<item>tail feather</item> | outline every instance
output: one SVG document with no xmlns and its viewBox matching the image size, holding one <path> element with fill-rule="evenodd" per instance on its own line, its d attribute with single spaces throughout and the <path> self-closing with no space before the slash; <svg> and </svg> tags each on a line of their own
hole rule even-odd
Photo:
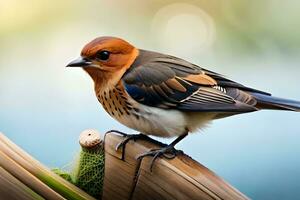
<svg viewBox="0 0 300 200">
<path fill-rule="evenodd" d="M 253 95 L 257 101 L 257 103 L 256 107 L 260 109 L 271 109 L 284 110 L 288 110 L 293 111 L 300 112 L 300 102 L 298 101 L 292 100 L 276 97 L 274 97 L 270 95 L 261 94 L 257 93 L 251 93 L 251 95 Z"/>
</svg>

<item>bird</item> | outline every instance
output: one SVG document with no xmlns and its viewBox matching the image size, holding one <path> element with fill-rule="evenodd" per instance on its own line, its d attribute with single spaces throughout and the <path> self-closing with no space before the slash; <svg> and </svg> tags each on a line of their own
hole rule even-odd
<svg viewBox="0 0 300 200">
<path fill-rule="evenodd" d="M 117 147 L 124 146 L 131 139 L 135 139 L 148 135 L 166 138 L 177 137 L 173 142 L 160 149 L 153 150 L 140 156 L 153 156 L 153 161 L 158 157 L 169 153 L 176 155 L 174 146 L 188 135 L 206 127 L 211 121 L 239 114 L 258 111 L 263 109 L 300 111 L 300 102 L 298 101 L 275 97 L 269 93 L 249 87 L 229 79 L 223 75 L 204 68 L 177 57 L 157 52 L 139 49 L 121 38 L 106 36 L 94 39 L 83 47 L 80 57 L 69 63 L 66 67 L 81 67 L 93 79 L 95 93 L 98 100 L 109 115 L 122 124 L 141 133 L 140 135 L 129 137 Z"/>
</svg>

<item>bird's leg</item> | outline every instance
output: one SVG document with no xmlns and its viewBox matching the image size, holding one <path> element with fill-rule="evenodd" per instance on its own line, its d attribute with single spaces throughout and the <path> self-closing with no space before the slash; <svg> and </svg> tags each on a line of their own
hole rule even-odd
<svg viewBox="0 0 300 200">
<path fill-rule="evenodd" d="M 141 133 L 139 134 L 127 134 L 119 131 L 111 130 L 113 131 L 109 131 L 108 133 L 113 132 L 115 132 L 121 135 L 126 138 L 122 141 L 116 146 L 116 151 L 120 149 L 121 147 L 122 149 L 122 154 L 121 159 L 124 160 L 125 156 L 125 151 L 127 143 L 131 140 L 136 141 L 138 139 L 142 139 L 146 140 L 150 138 L 149 137 Z"/>
<path fill-rule="evenodd" d="M 124 137 L 128 136 L 129 135 L 125 133 L 117 130 L 109 130 L 111 131 L 107 131 L 106 134 L 112 133 L 116 133 L 122 135 Z"/>
<path fill-rule="evenodd" d="M 168 159 L 172 159 L 176 157 L 178 154 L 182 154 L 182 151 L 176 150 L 174 147 L 175 145 L 188 135 L 188 133 L 186 132 L 177 138 L 170 144 L 166 146 L 161 148 L 162 149 L 156 149 L 150 150 L 150 151 L 143 154 L 139 155 L 137 159 L 140 160 L 147 156 L 153 156 L 152 161 L 151 159 L 150 171 L 152 172 L 153 165 L 155 161 L 158 157 L 162 156 Z"/>
</svg>

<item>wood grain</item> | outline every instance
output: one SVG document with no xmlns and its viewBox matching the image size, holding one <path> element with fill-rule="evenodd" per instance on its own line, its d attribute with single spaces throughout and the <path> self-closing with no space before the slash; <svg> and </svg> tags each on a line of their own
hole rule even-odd
<svg viewBox="0 0 300 200">
<path fill-rule="evenodd" d="M 236 200 L 245 200 L 250 199 L 220 178 L 214 173 L 188 156 L 183 154 L 173 159 L 160 158 L 156 160 L 152 172 L 150 170 L 150 165 L 151 157 L 146 157 L 140 163 L 136 158 L 141 154 L 153 149 L 161 147 L 159 144 L 153 141 L 139 140 L 135 142 L 131 141 L 127 144 L 124 161 L 121 160 L 121 151 L 115 151 L 115 146 L 125 138 L 115 133 L 110 133 L 105 136 L 105 152 L 106 150 L 104 189 L 103 200 L 114 199 L 128 199 L 139 200 L 137 199 L 153 200 L 157 199 L 162 200 L 169 200 L 173 199 L 184 200 L 184 199 L 223 200 L 231 199 Z"/>
</svg>

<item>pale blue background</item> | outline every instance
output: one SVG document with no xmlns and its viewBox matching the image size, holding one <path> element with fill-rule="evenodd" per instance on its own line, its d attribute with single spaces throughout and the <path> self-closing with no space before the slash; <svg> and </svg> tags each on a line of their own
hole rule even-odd
<svg viewBox="0 0 300 200">
<path fill-rule="evenodd" d="M 270 92 L 277 96 L 286 97 L 300 100 L 299 81 L 300 68 L 299 63 L 299 5 L 296 1 L 284 1 L 284 4 L 277 1 L 251 1 L 252 3 L 233 1 L 227 5 L 219 5 L 217 1 L 194 3 L 190 1 L 177 1 L 185 4 L 167 8 L 169 4 L 174 6 L 173 1 L 126 1 L 107 2 L 101 1 L 87 1 L 84 5 L 74 1 L 64 1 L 58 4 L 51 1 L 42 1 L 26 0 L 19 3 L 2 1 L 0 24 L 0 130 L 16 143 L 43 163 L 50 167 L 62 167 L 72 161 L 79 149 L 78 136 L 81 131 L 87 128 L 95 128 L 103 133 L 112 128 L 132 132 L 110 118 L 99 105 L 93 93 L 93 86 L 89 77 L 81 69 L 69 69 L 63 68 L 67 63 L 78 56 L 83 45 L 94 37 L 102 35 L 116 35 L 124 38 L 141 48 L 169 53 L 186 59 L 252 87 Z M 241 191 L 253 199 L 268 200 L 297 199 L 300 195 L 300 163 L 299 159 L 300 149 L 300 114 L 291 112 L 263 111 L 233 117 L 216 121 L 208 128 L 183 140 L 178 147 L 215 172 Z M 164 18 L 164 13 L 175 16 L 172 20 Z M 190 23 L 183 21 L 190 18 Z M 198 8 L 207 14 L 199 12 Z M 196 24 L 202 19 L 203 23 Z"/>
</svg>

